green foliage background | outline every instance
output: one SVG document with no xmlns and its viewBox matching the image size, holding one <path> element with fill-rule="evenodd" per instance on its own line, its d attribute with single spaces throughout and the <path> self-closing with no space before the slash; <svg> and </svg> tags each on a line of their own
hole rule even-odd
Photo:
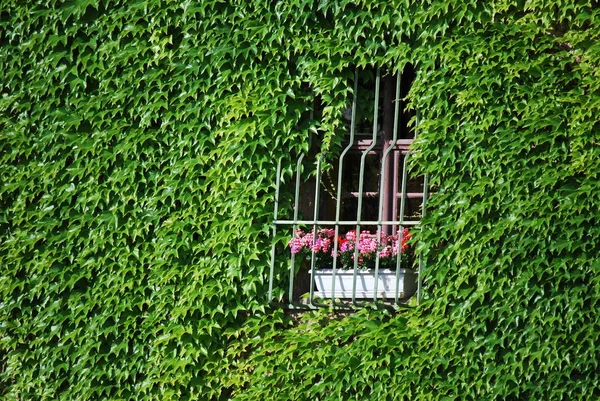
<svg viewBox="0 0 600 401">
<path fill-rule="evenodd" d="M 8 400 L 171 400 L 272 400 L 276 399 L 479 400 L 588 400 L 600 397 L 598 364 L 600 277 L 598 209 L 600 205 L 600 10 L 596 2 L 424 1 L 231 1 L 5 1 L 0 6 L 0 398 Z M 418 242 L 427 263 L 424 304 L 402 314 L 369 310 L 334 318 L 325 311 L 303 314 L 298 323 L 266 305 L 266 284 L 275 163 L 281 158 L 286 168 L 315 132 L 328 144 L 334 140 L 350 90 L 348 77 L 356 66 L 393 65 L 399 70 L 410 60 L 418 72 L 409 100 L 420 113 L 417 167 L 430 173 L 436 190 Z M 316 94 L 326 107 L 319 122 L 306 119 Z"/>
</svg>

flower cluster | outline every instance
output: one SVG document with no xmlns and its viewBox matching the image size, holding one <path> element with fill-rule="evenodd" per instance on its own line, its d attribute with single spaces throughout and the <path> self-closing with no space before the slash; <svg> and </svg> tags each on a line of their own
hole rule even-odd
<svg viewBox="0 0 600 401">
<path fill-rule="evenodd" d="M 316 234 L 313 230 L 307 233 L 299 229 L 295 233 L 289 244 L 291 249 L 292 254 L 303 253 L 309 255 L 314 251 L 316 258 L 317 267 L 322 268 L 332 264 L 332 256 L 334 245 L 335 230 L 331 229 L 323 229 L 317 230 Z"/>
<path fill-rule="evenodd" d="M 314 250 L 316 258 L 316 268 L 322 268 L 331 267 L 335 250 L 335 244 L 337 240 L 337 256 L 342 268 L 351 269 L 354 265 L 355 254 L 358 254 L 358 266 L 362 268 L 369 268 L 374 266 L 379 255 L 380 266 L 395 269 L 399 254 L 403 261 L 409 260 L 410 248 L 408 244 L 412 234 L 405 227 L 400 234 L 378 236 L 367 231 L 360 232 L 358 236 L 354 230 L 348 231 L 345 235 L 335 238 L 335 229 L 320 229 L 316 231 L 305 232 L 297 229 L 294 236 L 289 243 L 292 254 L 304 254 L 309 258 Z"/>
</svg>

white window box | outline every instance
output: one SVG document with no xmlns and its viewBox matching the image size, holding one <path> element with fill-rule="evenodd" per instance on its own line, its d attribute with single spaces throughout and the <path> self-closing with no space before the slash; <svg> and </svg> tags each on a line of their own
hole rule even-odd
<svg viewBox="0 0 600 401">
<path fill-rule="evenodd" d="M 354 270 L 348 270 L 336 269 L 335 280 L 333 277 L 333 269 L 320 269 L 314 271 L 314 277 L 318 292 L 314 292 L 316 297 L 325 298 L 332 298 L 333 283 L 335 282 L 335 290 L 333 297 L 343 299 L 351 299 L 353 291 Z M 356 286 L 355 299 L 373 299 L 375 292 L 375 273 L 373 268 L 366 270 L 358 270 L 356 276 Z M 381 299 L 395 299 L 396 287 L 397 276 L 396 272 L 388 269 L 380 269 L 377 282 L 377 297 Z M 407 298 L 413 295 L 417 289 L 417 275 L 413 270 L 407 269 L 400 269 L 398 276 L 398 298 Z"/>
</svg>

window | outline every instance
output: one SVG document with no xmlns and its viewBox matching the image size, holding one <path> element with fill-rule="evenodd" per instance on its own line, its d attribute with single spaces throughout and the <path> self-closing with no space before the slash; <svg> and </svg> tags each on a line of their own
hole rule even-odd
<svg viewBox="0 0 600 401">
<path fill-rule="evenodd" d="M 288 288 L 283 300 L 288 308 L 314 308 L 331 304 L 341 308 L 352 308 L 371 301 L 391 306 L 401 305 L 413 295 L 420 299 L 420 274 L 422 262 L 410 258 L 407 242 L 411 230 L 417 229 L 427 200 L 427 177 L 411 177 L 407 168 L 407 162 L 410 157 L 410 146 L 416 134 L 408 125 L 413 113 L 406 109 L 403 100 L 415 75 L 410 65 L 400 75 L 384 74 L 380 69 L 355 73 L 353 102 L 343 114 L 348 123 L 348 134 L 334 168 L 322 172 L 322 158 L 316 161 L 315 182 L 311 185 L 302 182 L 300 175 L 296 173 L 293 215 L 282 219 L 278 214 L 281 165 L 278 165 L 273 234 L 289 233 L 293 252 L 308 251 L 304 253 L 305 257 L 292 252 L 287 266 L 283 269 L 276 267 L 276 245 L 272 248 L 269 284 L 269 300 L 275 301 L 274 288 L 275 277 L 287 277 Z M 308 156 L 303 154 L 297 159 L 296 172 L 300 171 Z"/>
</svg>

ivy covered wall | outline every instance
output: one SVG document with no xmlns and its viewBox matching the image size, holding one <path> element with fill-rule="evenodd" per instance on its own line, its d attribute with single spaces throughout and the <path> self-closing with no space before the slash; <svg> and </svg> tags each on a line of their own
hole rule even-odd
<svg viewBox="0 0 600 401">
<path fill-rule="evenodd" d="M 600 329 L 596 313 L 600 296 L 600 229 L 596 223 L 600 199 L 600 46 L 600 9 L 596 2 L 360 1 L 221 2 L 97 1 L 92 0 L 23 2 L 7 0 L 0 7 L 0 398 L 10 400 L 142 400 L 387 399 L 392 400 L 493 399 L 586 400 L 599 398 L 598 348 Z M 286 167 L 314 136 L 323 138 L 325 151 L 340 138 L 341 115 L 351 91 L 348 78 L 355 67 L 392 65 L 400 70 L 409 61 L 418 71 L 408 100 L 420 114 L 416 169 L 430 173 L 435 191 L 417 243 L 427 263 L 424 304 L 400 314 L 367 309 L 349 316 L 333 316 L 327 311 L 303 314 L 298 322 L 269 307 L 266 298 L 275 163 L 280 159 Z M 318 122 L 307 118 L 317 95 L 325 106 Z"/>
</svg>

